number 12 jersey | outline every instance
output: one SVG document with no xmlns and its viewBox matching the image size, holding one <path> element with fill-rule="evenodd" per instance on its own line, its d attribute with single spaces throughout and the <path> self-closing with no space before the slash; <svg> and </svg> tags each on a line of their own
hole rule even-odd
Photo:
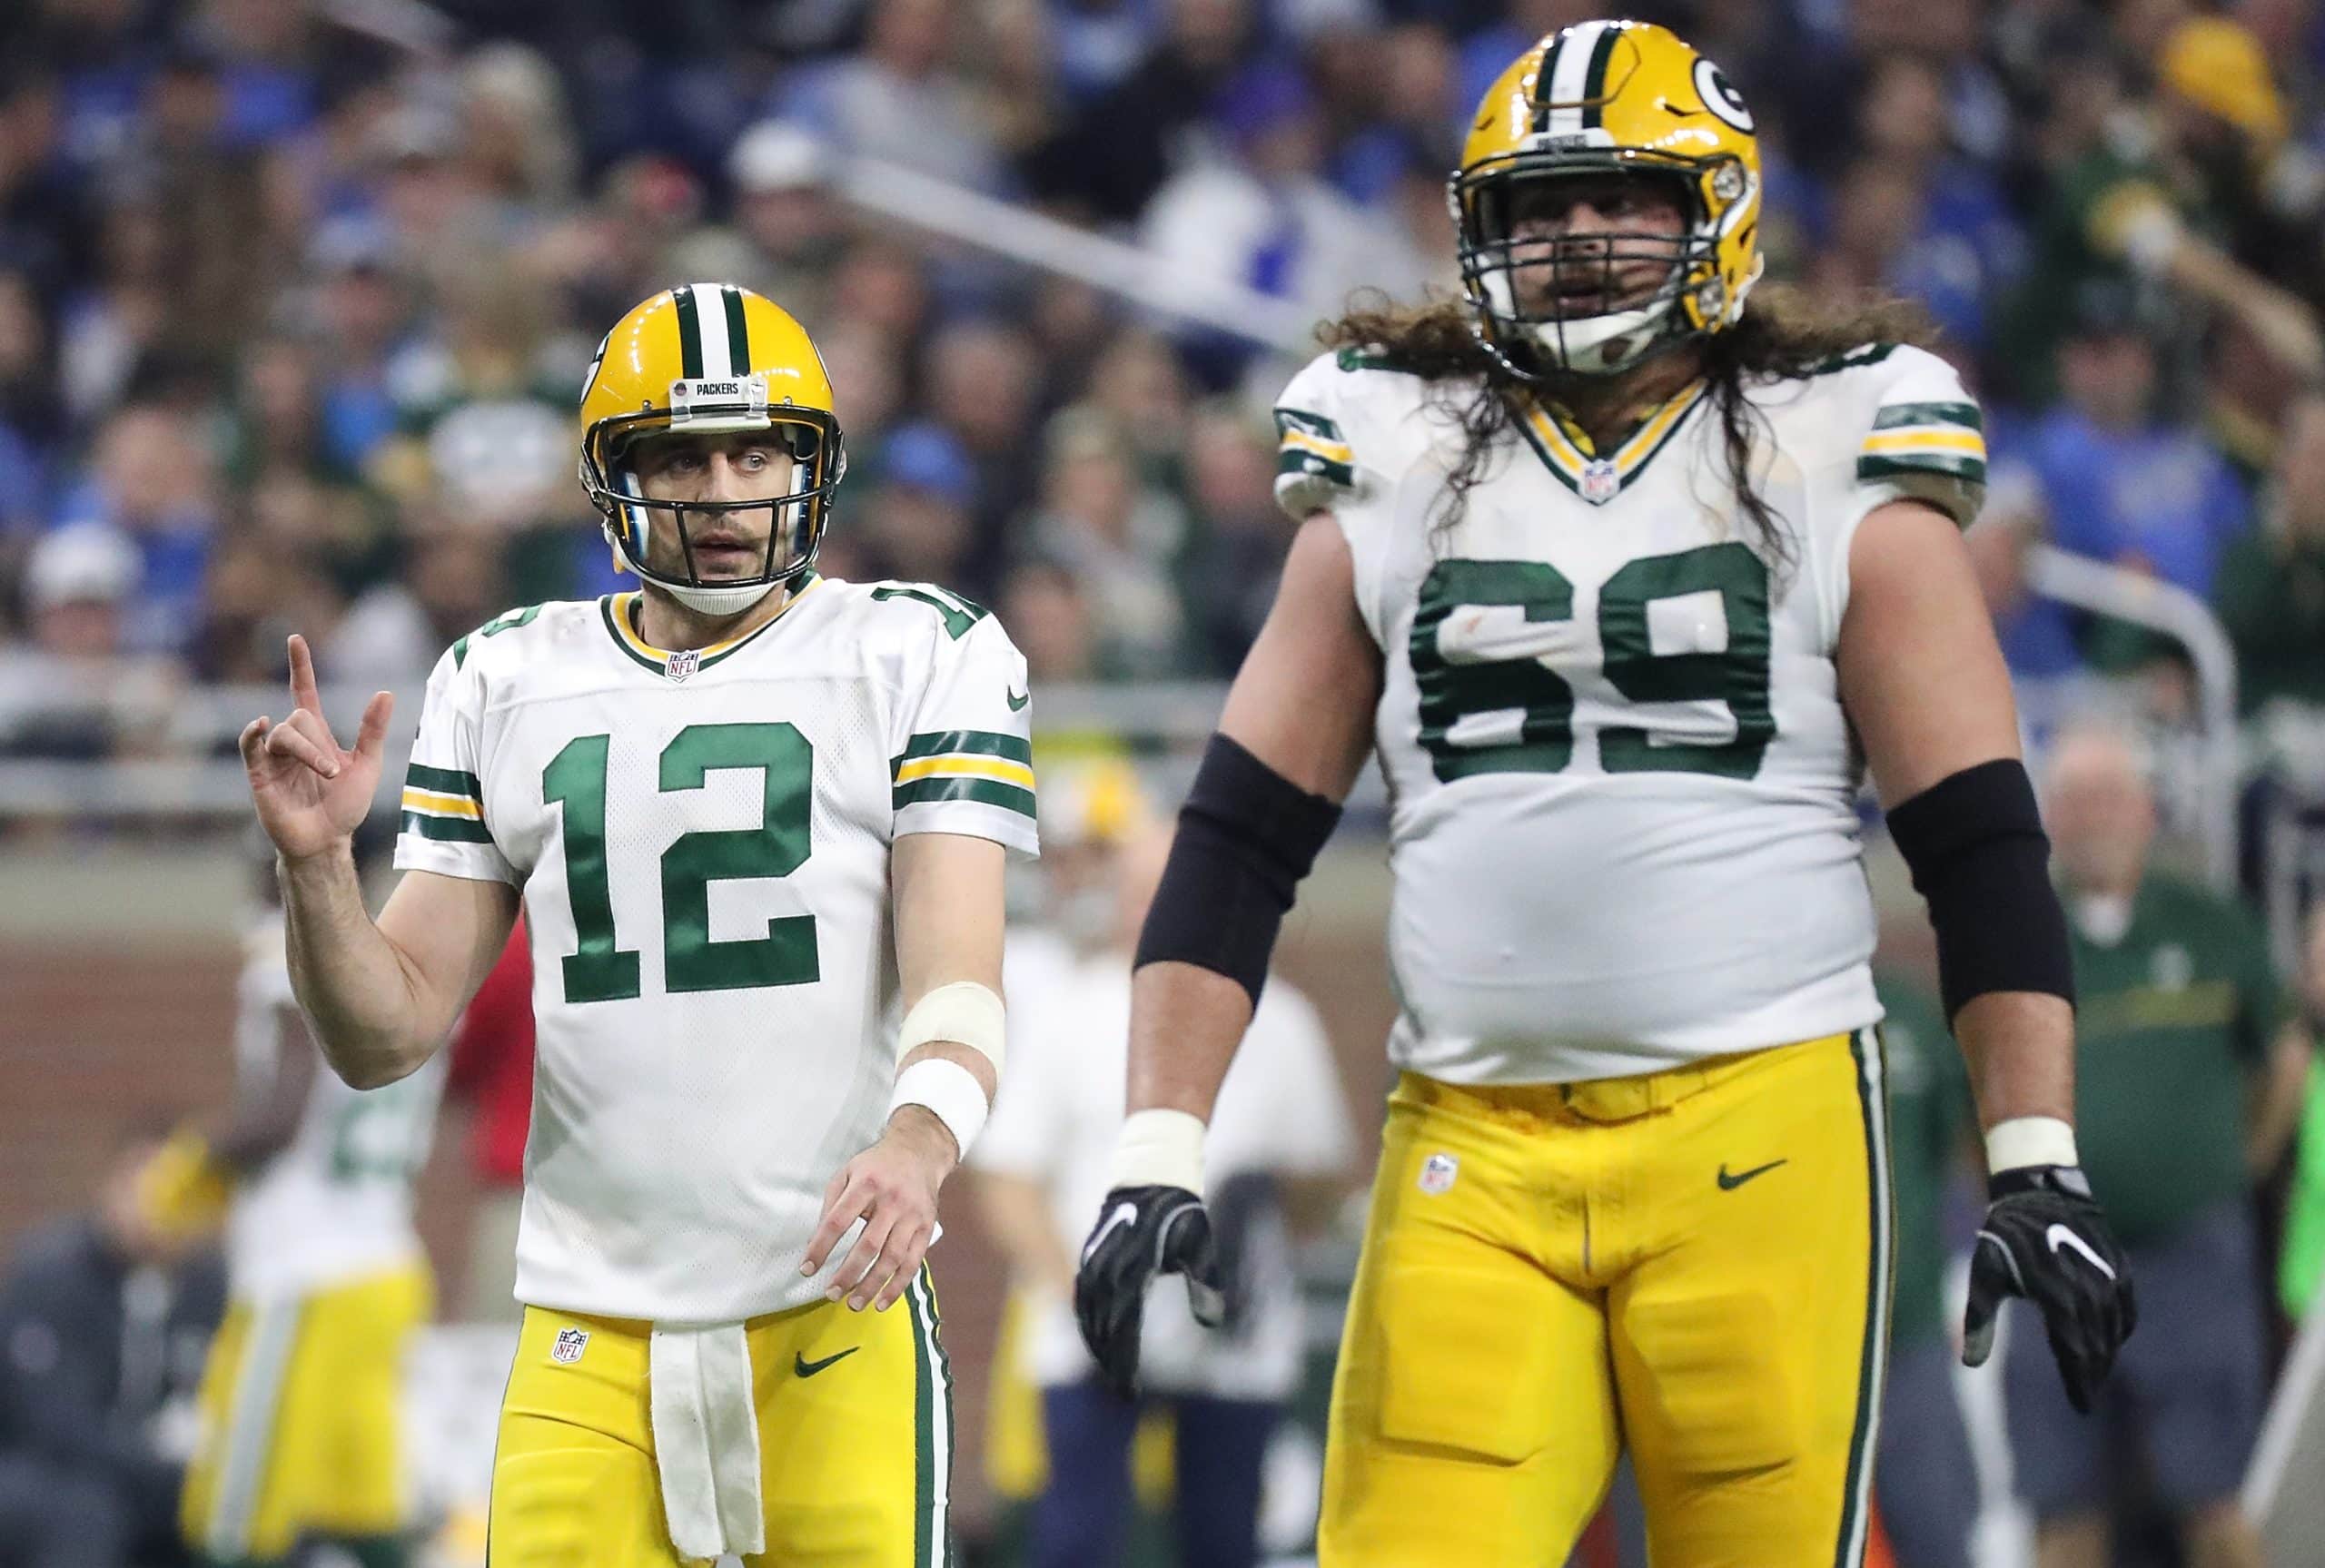
<svg viewBox="0 0 2325 1568">
<path fill-rule="evenodd" d="M 538 1058 L 517 1265 L 517 1297 L 538 1306 L 668 1322 L 729 1322 L 820 1299 L 825 1282 L 798 1273 L 829 1179 L 880 1135 L 895 1077 L 900 1003 L 890 900 L 890 852 L 897 835 L 934 831 L 984 837 L 1026 855 L 1036 852 L 1025 663 L 995 621 L 976 606 L 933 587 L 816 579 L 767 625 L 733 643 L 669 654 L 638 635 L 636 594 L 515 611 L 455 643 L 433 670 L 403 797 L 398 867 L 507 882 L 521 889 L 534 957 Z"/>
<path fill-rule="evenodd" d="M 1870 346 L 1809 377 L 1746 383 L 1757 484 L 1780 537 L 1763 540 L 1736 499 L 1717 399 L 1697 384 L 1655 411 L 1608 452 L 1543 409 L 1529 408 L 1451 520 L 1443 504 L 1463 438 L 1425 383 L 1356 351 L 1318 359 L 1291 381 L 1279 403 L 1279 499 L 1295 518 L 1329 509 L 1350 546 L 1358 611 L 1385 658 L 1376 744 L 1392 798 L 1390 959 L 1400 1007 L 1390 1050 L 1398 1065 L 1457 1083 L 1566 1081 L 1657 1071 L 1698 1058 L 1819 1037 L 1872 1023 L 1881 1015 L 1867 968 L 1875 933 L 1854 811 L 1863 765 L 1840 704 L 1835 662 L 1855 528 L 1876 506 L 1906 497 L 1933 504 L 1967 526 L 1983 496 L 1984 455 L 1979 410 L 1944 361 L 1911 347 Z"/>
</svg>

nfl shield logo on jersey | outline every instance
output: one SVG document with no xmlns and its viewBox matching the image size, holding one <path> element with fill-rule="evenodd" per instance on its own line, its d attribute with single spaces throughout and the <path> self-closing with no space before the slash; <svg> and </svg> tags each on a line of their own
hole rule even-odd
<svg viewBox="0 0 2325 1568">
<path fill-rule="evenodd" d="M 700 666 L 700 650 L 674 650 L 668 655 L 665 668 L 666 676 L 672 681 L 683 681 L 696 672 Z"/>
<path fill-rule="evenodd" d="M 1431 1196 L 1442 1195 L 1453 1187 L 1458 1172 L 1459 1159 L 1451 1154 L 1440 1152 L 1430 1155 L 1424 1163 L 1418 1183 L 1421 1191 Z"/>
<path fill-rule="evenodd" d="M 579 1361 L 589 1338 L 589 1331 L 578 1327 L 569 1326 L 559 1330 L 553 1343 L 551 1354 L 553 1362 L 562 1365 L 570 1365 Z"/>
<path fill-rule="evenodd" d="M 1602 505 L 1614 498 L 1621 489 L 1619 475 L 1614 462 L 1606 459 L 1595 459 L 1586 466 L 1580 478 L 1578 488 L 1583 498 L 1594 505 Z"/>
</svg>

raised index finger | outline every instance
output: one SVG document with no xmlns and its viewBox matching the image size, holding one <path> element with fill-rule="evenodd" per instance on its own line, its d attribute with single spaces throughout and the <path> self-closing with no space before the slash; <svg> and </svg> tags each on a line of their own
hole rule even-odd
<svg viewBox="0 0 2325 1568">
<path fill-rule="evenodd" d="M 291 690 L 295 705 L 322 717 L 319 692 L 310 650 L 303 636 L 293 633 L 288 640 Z"/>
</svg>

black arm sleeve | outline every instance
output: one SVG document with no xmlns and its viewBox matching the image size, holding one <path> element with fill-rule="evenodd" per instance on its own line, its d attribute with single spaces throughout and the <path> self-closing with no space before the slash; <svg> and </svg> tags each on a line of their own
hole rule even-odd
<svg viewBox="0 0 2325 1568">
<path fill-rule="evenodd" d="M 1890 833 L 1911 870 L 1914 885 L 1924 897 L 1937 942 L 1941 991 L 1949 1021 L 1969 1000 L 1989 991 L 2039 991 L 2074 1001 L 2072 957 L 2063 909 L 2048 874 L 2049 846 L 2030 779 L 2018 759 L 1999 759 L 1959 771 L 1895 807 L 1886 815 Z"/>
<path fill-rule="evenodd" d="M 1282 917 L 1294 902 L 1296 889 L 1341 818 L 1341 807 L 1282 777 L 1229 737 L 1213 735 L 1183 806 L 1165 871 L 1143 930 L 1134 965 L 1182 961 L 1233 979 L 1258 1003 Z"/>
</svg>

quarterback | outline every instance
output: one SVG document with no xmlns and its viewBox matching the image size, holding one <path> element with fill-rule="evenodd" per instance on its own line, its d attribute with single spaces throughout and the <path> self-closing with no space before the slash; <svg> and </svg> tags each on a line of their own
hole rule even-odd
<svg viewBox="0 0 2325 1568">
<path fill-rule="evenodd" d="M 1076 1285 L 1083 1336 L 1118 1386 L 1134 1379 L 1143 1294 L 1156 1272 L 1183 1271 L 1199 1303 L 1219 1284 L 1202 1200 L 1204 1119 L 1259 992 L 1277 927 L 1366 757 L 1378 754 L 1390 791 L 1395 1084 L 1332 1402 L 1319 1543 L 1323 1568 L 1493 1568 L 1562 1561 L 1628 1449 L 1658 1564 L 1826 1564 L 1861 1562 L 1885 1337 L 1891 1224 L 1873 922 L 1853 803 L 1868 764 L 1935 928 L 1950 1020 L 1970 1062 L 1986 1136 L 1992 1198 L 1973 1267 L 1969 1356 L 1983 1359 L 2003 1295 L 2037 1303 L 2071 1398 L 2086 1404 L 2134 1319 L 2130 1282 L 2074 1151 L 2069 952 L 2003 666 L 1959 535 L 1981 503 L 1985 456 L 1976 403 L 1894 306 L 1846 316 L 1756 285 L 1762 179 L 1749 109 L 1716 65 L 1659 26 L 1593 21 L 1541 39 L 1489 90 L 1450 184 L 1466 300 L 1350 316 L 1281 396 L 1278 498 L 1301 523 L 1279 593 L 1192 785 L 1138 956 L 1126 1126 Z"/>
<path fill-rule="evenodd" d="M 731 285 L 691 284 L 658 293 L 624 316 L 601 345 L 580 403 L 580 477 L 638 592 L 511 611 L 451 645 L 431 675 L 404 791 L 397 863 L 407 873 L 374 922 L 360 902 L 346 837 L 371 803 L 391 699 L 374 696 L 351 751 L 340 748 L 320 715 L 311 657 L 293 638 L 291 718 L 252 722 L 241 739 L 259 816 L 277 847 L 295 991 L 332 1068 L 358 1088 L 394 1081 L 427 1062 L 505 942 L 521 897 L 534 957 L 539 1056 L 516 1277 L 526 1317 L 500 1418 L 489 1553 L 499 1568 L 652 1564 L 715 1558 L 836 1568 L 929 1568 L 946 1561 L 951 1386 L 925 1267 L 939 1187 L 982 1125 L 999 1076 L 1004 853 L 1036 849 L 1024 661 L 984 609 L 935 587 L 824 580 L 813 567 L 846 459 L 826 374 L 804 330 L 769 301 Z"/>
</svg>

